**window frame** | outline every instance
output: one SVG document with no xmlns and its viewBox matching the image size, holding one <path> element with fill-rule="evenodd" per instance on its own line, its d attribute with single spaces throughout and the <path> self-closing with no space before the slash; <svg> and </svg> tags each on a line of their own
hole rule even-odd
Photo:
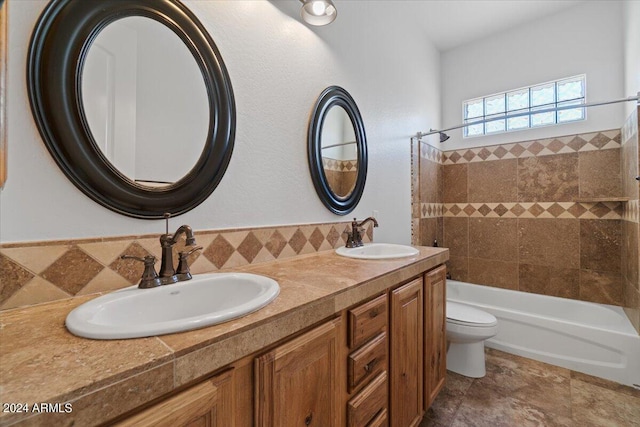
<svg viewBox="0 0 640 427">
<path fill-rule="evenodd" d="M 578 122 L 587 120 L 586 108 L 578 106 L 586 104 L 587 96 L 587 87 L 586 74 L 580 74 L 554 80 L 491 94 L 462 101 L 462 123 L 466 124 L 485 120 L 496 117 L 505 117 L 505 118 L 463 127 L 463 138 L 472 138 L 544 127 Z M 544 113 L 553 115 L 552 120 L 544 123 L 534 124 L 534 119 L 538 110 L 546 110 L 569 105 L 572 101 L 576 103 L 576 110 L 582 110 L 579 118 L 562 120 L 560 116 L 563 112 L 575 110 L 567 109 Z M 568 81 L 582 81 L 582 97 L 559 100 L 558 91 L 559 84 Z M 535 105 L 532 95 L 532 91 L 553 84 L 553 101 Z M 509 95 L 525 91 L 527 95 L 527 105 L 519 108 L 509 109 Z M 500 112 L 492 112 L 487 115 L 487 100 L 498 100 L 503 97 L 502 104 L 505 108 Z M 467 118 L 468 106 L 473 104 L 482 106 L 482 115 Z M 526 119 L 526 125 L 510 129 L 510 120 Z M 487 131 L 487 124 L 503 122 L 501 129 Z M 469 135 L 470 126 L 482 126 L 480 133 Z M 518 117 L 509 119 L 509 115 L 528 113 Z"/>
</svg>

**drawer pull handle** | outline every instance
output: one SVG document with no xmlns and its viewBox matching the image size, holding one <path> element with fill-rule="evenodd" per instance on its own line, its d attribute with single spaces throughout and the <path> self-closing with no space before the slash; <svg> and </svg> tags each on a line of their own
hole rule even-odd
<svg viewBox="0 0 640 427">
<path fill-rule="evenodd" d="M 309 426 L 311 424 L 313 416 L 312 412 L 311 414 L 310 414 L 306 417 L 304 421 L 306 426 Z"/>
<path fill-rule="evenodd" d="M 370 318 L 374 318 L 378 316 L 379 312 L 379 310 L 378 308 L 374 308 L 369 312 Z"/>
<path fill-rule="evenodd" d="M 377 363 L 377 359 L 374 358 L 368 363 L 364 366 L 364 370 L 367 372 L 371 372 L 376 364 Z"/>
</svg>

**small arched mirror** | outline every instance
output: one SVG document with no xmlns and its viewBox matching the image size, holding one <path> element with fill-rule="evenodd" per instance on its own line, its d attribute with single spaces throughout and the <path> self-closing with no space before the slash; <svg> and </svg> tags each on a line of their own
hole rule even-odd
<svg viewBox="0 0 640 427">
<path fill-rule="evenodd" d="M 230 161 L 235 137 L 235 104 L 229 75 L 214 42 L 197 18 L 179 0 L 51 0 L 41 15 L 32 36 L 28 60 L 28 88 L 33 114 L 46 146 L 62 171 L 84 193 L 107 208 L 129 216 L 148 219 L 161 218 L 165 212 L 177 215 L 192 209 L 206 199 L 218 185 Z"/>
<path fill-rule="evenodd" d="M 355 102 L 347 91 L 337 86 L 331 86 L 323 91 L 315 104 L 308 130 L 308 157 L 313 183 L 321 200 L 329 210 L 339 215 L 346 215 L 356 207 L 363 193 L 367 170 L 367 150 L 366 137 L 362 118 Z"/>
</svg>

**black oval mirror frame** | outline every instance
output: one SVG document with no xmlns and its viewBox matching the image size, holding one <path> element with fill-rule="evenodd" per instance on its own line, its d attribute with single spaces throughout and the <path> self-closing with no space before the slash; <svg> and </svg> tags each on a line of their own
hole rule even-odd
<svg viewBox="0 0 640 427">
<path fill-rule="evenodd" d="M 52 0 L 43 11 L 33 33 L 30 45 L 27 68 L 28 89 L 32 111 L 40 133 L 49 151 L 63 172 L 80 190 L 95 201 L 116 212 L 132 217 L 148 219 L 163 218 L 163 213 L 168 212 L 175 216 L 191 210 L 206 199 L 218 185 L 228 166 L 233 149 L 235 134 L 235 103 L 230 80 L 221 56 L 210 36 L 192 12 L 177 0 Z M 165 25 L 180 37 L 192 53 L 202 72 L 208 94 L 210 116 L 209 131 L 202 154 L 195 165 L 182 179 L 167 187 L 153 189 L 139 185 L 123 175 L 107 160 L 95 142 L 87 123 L 82 104 L 81 87 L 81 74 L 87 52 L 98 33 L 111 22 L 129 16 L 139 16 L 151 18 Z"/>
<path fill-rule="evenodd" d="M 332 86 L 325 89 L 318 98 L 313 110 L 308 131 L 308 158 L 311 175 L 317 194 L 325 206 L 334 213 L 340 215 L 345 215 L 351 212 L 357 205 L 363 193 L 367 174 L 367 149 L 366 136 L 362 119 L 356 103 L 346 90 L 337 86 Z M 324 120 L 328 110 L 335 106 L 341 106 L 347 113 L 353 126 L 357 145 L 357 158 L 358 164 L 356 181 L 353 191 L 344 198 L 338 196 L 332 189 L 328 182 L 323 166 L 321 139 Z"/>
</svg>

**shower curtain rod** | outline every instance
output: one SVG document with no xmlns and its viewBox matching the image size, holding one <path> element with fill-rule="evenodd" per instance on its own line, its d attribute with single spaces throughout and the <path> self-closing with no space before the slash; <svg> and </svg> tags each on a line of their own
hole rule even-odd
<svg viewBox="0 0 640 427">
<path fill-rule="evenodd" d="M 582 108 L 605 105 L 623 102 L 638 101 L 640 98 L 640 92 L 639 95 L 634 97 L 630 97 L 608 101 L 602 102 L 596 102 L 584 104 L 578 104 L 562 106 L 554 108 L 523 112 L 509 115 L 483 119 L 466 123 L 445 129 L 439 130 L 431 130 L 428 132 L 419 132 L 414 136 L 419 140 L 425 136 L 443 133 L 448 131 L 493 121 L 502 120 L 537 114 L 560 111 L 562 110 Z"/>
</svg>

